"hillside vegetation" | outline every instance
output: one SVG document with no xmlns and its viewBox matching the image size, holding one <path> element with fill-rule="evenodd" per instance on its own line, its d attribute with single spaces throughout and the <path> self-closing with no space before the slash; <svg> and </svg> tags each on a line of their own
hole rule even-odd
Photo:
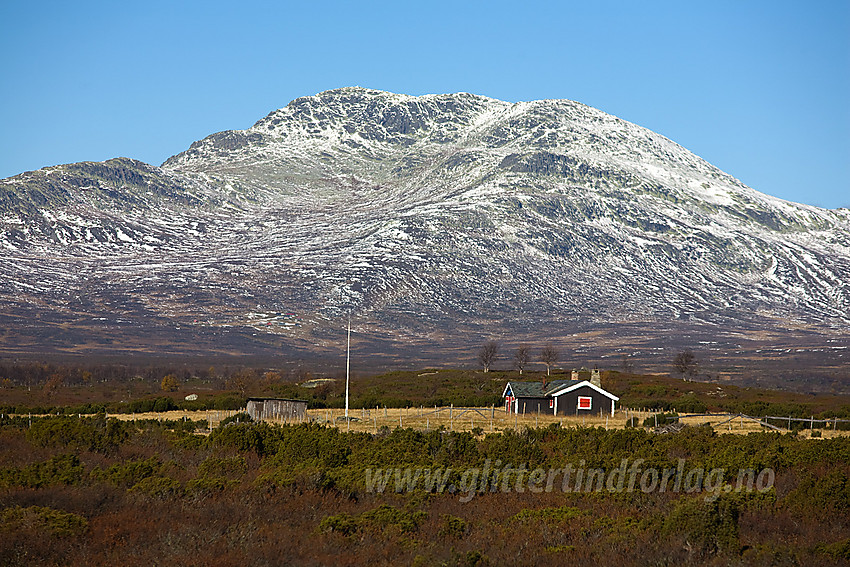
<svg viewBox="0 0 850 567">
<path fill-rule="evenodd" d="M 246 556 L 256 565 L 279 565 L 282 557 L 301 565 L 353 565 L 367 562 L 378 565 L 507 565 L 663 564 L 842 565 L 850 558 L 850 437 L 811 441 L 788 434 L 718 435 L 707 428 L 689 428 L 677 435 L 656 435 L 640 429 L 606 431 L 600 428 L 542 428 L 485 435 L 441 430 L 382 429 L 378 434 L 352 433 L 316 425 L 279 426 L 245 423 L 224 424 L 206 437 L 193 434 L 193 422 L 121 422 L 115 419 L 62 417 L 0 419 L 0 564 L 11 566 L 67 564 L 104 565 L 243 565 Z M 516 475 L 571 466 L 611 471 L 637 459 L 658 470 L 712 470 L 702 490 L 610 490 L 603 485 L 565 491 L 559 482 L 553 490 L 524 488 Z M 740 470 L 773 471 L 775 481 L 755 491 L 730 491 Z M 403 486 L 409 471 L 440 472 L 443 484 Z M 484 484 L 469 484 L 468 472 L 494 466 L 496 472 L 483 472 Z M 382 492 L 374 487 L 383 470 L 392 483 Z"/>
<path fill-rule="evenodd" d="M 311 409 L 345 407 L 345 375 L 317 375 L 297 370 L 233 366 L 164 366 L 135 367 L 119 365 L 100 365 L 91 367 L 34 363 L 0 364 L 0 413 L 138 413 L 176 409 L 195 410 L 233 410 L 243 407 L 248 396 L 271 396 L 307 400 Z M 743 387 L 725 383 L 688 381 L 666 375 L 642 375 L 603 370 L 603 386 L 620 398 L 619 406 L 656 411 L 676 411 L 680 413 L 725 412 L 800 418 L 850 418 L 850 397 L 832 394 L 810 394 Z M 460 369 L 423 369 L 372 374 L 354 373 L 350 384 L 351 408 L 442 406 L 463 407 L 501 405 L 505 384 L 512 380 L 540 381 L 548 377 L 543 372 L 518 372 Z M 176 391 L 162 391 L 165 376 L 175 376 Z M 558 369 L 548 379 L 569 379 L 569 373 Z M 198 400 L 185 401 L 185 395 L 196 393 Z M 588 372 L 581 372 L 580 379 L 589 378 Z"/>
</svg>

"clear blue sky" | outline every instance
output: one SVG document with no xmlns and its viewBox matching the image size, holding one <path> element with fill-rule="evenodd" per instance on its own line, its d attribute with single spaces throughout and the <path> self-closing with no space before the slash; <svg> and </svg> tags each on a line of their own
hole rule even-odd
<svg viewBox="0 0 850 567">
<path fill-rule="evenodd" d="M 0 178 L 54 164 L 126 156 L 157 164 L 214 131 L 244 128 L 295 98 L 338 87 L 355 85 L 411 94 L 467 91 L 509 101 L 560 98 L 577 100 L 664 134 L 759 191 L 791 200 L 827 207 L 850 206 L 850 0 L 831 1 L 581 2 L 340 2 L 170 1 L 120 2 L 55 2 L 7 0 L 0 5 Z"/>
</svg>

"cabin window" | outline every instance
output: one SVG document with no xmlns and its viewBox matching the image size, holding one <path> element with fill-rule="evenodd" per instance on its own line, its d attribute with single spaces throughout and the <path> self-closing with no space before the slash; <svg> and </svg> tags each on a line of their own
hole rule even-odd
<svg viewBox="0 0 850 567">
<path fill-rule="evenodd" d="M 577 407 L 581 410 L 592 410 L 592 397 L 586 396 L 578 396 L 578 403 Z"/>
</svg>

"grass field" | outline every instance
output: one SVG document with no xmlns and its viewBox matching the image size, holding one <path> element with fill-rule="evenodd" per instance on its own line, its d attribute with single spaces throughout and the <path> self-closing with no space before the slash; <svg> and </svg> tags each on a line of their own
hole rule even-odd
<svg viewBox="0 0 850 567">
<path fill-rule="evenodd" d="M 364 408 L 350 409 L 347 424 L 344 409 L 315 409 L 307 411 L 307 418 L 310 422 L 333 426 L 348 431 L 377 433 L 384 427 L 392 429 L 399 427 L 426 431 L 441 428 L 451 431 L 475 431 L 482 434 L 529 428 L 546 427 L 556 423 L 562 427 L 601 427 L 607 429 L 624 429 L 629 418 L 637 418 L 640 427 L 647 418 L 652 418 L 656 412 L 642 410 L 618 409 L 612 417 L 609 413 L 575 417 L 528 414 L 507 414 L 503 408 L 483 407 L 474 408 L 432 407 L 406 408 Z M 680 418 L 680 422 L 689 426 L 710 426 L 718 433 L 746 434 L 771 430 L 754 419 L 719 413 Z M 219 411 L 174 411 L 133 414 L 113 414 L 109 416 L 125 421 L 142 420 L 181 420 L 206 421 L 210 428 L 214 428 L 223 420 L 239 413 L 239 410 Z M 799 428 L 798 435 L 802 437 L 811 437 L 812 431 L 824 438 L 850 435 L 850 431 L 833 430 L 830 425 L 821 429 Z M 267 420 L 271 423 L 283 424 L 296 422 Z M 780 431 L 787 432 L 786 428 L 780 426 Z"/>
</svg>

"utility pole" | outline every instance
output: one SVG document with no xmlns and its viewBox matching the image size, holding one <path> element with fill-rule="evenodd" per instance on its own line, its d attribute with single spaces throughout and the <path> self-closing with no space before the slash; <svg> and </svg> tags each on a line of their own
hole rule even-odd
<svg viewBox="0 0 850 567">
<path fill-rule="evenodd" d="M 349 393 L 350 371 L 350 348 L 351 326 L 351 318 L 349 313 L 348 323 L 347 344 L 346 371 L 346 380 L 345 403 L 345 418 L 348 423 L 349 411 Z"/>
</svg>

